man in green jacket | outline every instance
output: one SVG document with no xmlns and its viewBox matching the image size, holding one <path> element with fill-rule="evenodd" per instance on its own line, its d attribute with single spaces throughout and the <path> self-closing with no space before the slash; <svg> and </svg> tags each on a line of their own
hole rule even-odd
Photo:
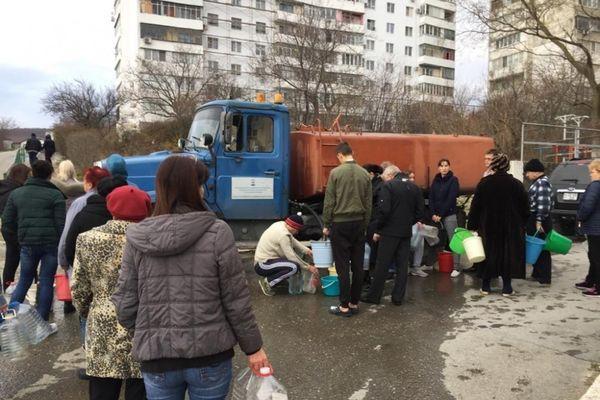
<svg viewBox="0 0 600 400">
<path fill-rule="evenodd" d="M 333 256 L 340 285 L 340 305 L 329 308 L 332 314 L 342 316 L 351 316 L 357 313 L 362 287 L 363 264 L 366 230 L 370 219 L 372 206 L 372 190 L 370 177 L 366 170 L 357 164 L 354 159 L 352 150 L 348 143 L 342 142 L 336 148 L 336 155 L 341 165 L 333 169 L 329 176 L 324 202 L 323 219 L 324 225 L 323 234 L 331 239 Z M 350 278 L 350 267 L 352 271 L 352 282 Z"/>
<path fill-rule="evenodd" d="M 2 233 L 6 235 L 16 235 L 21 246 L 21 267 L 19 280 L 16 288 L 11 298 L 11 302 L 23 302 L 35 276 L 37 265 L 41 262 L 38 284 L 39 288 L 39 300 L 36 306 L 39 313 L 44 320 L 48 320 L 53 298 L 53 282 L 57 267 L 57 252 L 58 242 L 64 226 L 65 216 L 65 198 L 58 188 L 49 181 L 53 172 L 52 164 L 46 161 L 38 160 L 33 163 L 32 168 L 33 177 L 28 179 L 24 186 L 13 191 L 8 199 L 6 206 L 2 215 Z"/>
</svg>

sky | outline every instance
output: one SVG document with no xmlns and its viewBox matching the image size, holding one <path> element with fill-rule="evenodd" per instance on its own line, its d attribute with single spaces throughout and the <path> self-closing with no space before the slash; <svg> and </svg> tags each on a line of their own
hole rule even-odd
<svg viewBox="0 0 600 400">
<path fill-rule="evenodd" d="M 83 79 L 101 87 L 114 85 L 114 41 L 112 24 L 110 18 L 114 2 L 110 0 L 37 0 L 31 1 L 16 0 L 3 2 L 0 17 L 0 82 L 0 118 L 13 118 L 20 128 L 48 128 L 54 122 L 52 116 L 44 114 L 41 109 L 41 100 L 53 84 L 76 79 Z M 457 21 L 456 87 L 468 86 L 474 88 L 484 88 L 487 74 L 487 51 L 484 40 L 477 41 L 461 33 L 466 30 L 460 10 Z"/>
</svg>

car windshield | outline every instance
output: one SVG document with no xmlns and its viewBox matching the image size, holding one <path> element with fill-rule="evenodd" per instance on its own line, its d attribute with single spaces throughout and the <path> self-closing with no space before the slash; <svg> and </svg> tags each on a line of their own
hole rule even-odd
<svg viewBox="0 0 600 400">
<path fill-rule="evenodd" d="M 551 181 L 553 185 L 586 185 L 590 182 L 590 178 L 588 170 L 588 164 L 581 163 L 583 164 L 559 164 L 554 170 L 551 175 Z"/>
<path fill-rule="evenodd" d="M 206 147 L 203 143 L 203 134 L 211 134 L 213 139 L 217 136 L 221 115 L 221 108 L 217 107 L 211 107 L 198 111 L 190 128 L 188 139 L 195 147 Z"/>
</svg>

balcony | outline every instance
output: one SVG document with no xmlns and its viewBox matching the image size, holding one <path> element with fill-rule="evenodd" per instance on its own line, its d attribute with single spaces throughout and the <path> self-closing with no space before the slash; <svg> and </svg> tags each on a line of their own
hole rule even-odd
<svg viewBox="0 0 600 400">
<path fill-rule="evenodd" d="M 346 11 L 357 13 L 364 13 L 365 11 L 364 4 L 364 0 L 322 0 L 317 4 L 321 7 L 331 8 Z"/>
<path fill-rule="evenodd" d="M 441 0 L 425 0 L 424 3 L 447 10 L 454 11 L 456 11 L 456 6 L 455 1 Z"/>
<path fill-rule="evenodd" d="M 440 57 L 436 57 L 424 55 L 418 57 L 418 65 L 429 65 L 442 67 L 449 68 L 455 68 L 455 61 L 453 60 L 445 59 Z"/>
<path fill-rule="evenodd" d="M 169 26 L 179 28 L 188 29 L 203 30 L 202 13 L 202 7 L 195 5 L 182 5 L 178 3 L 160 1 L 140 0 L 140 22 L 157 25 Z M 202 1 L 190 1 L 187 3 L 202 4 Z"/>
<path fill-rule="evenodd" d="M 418 39 L 419 45 L 426 44 L 437 47 L 441 47 L 449 49 L 455 49 L 455 41 L 441 37 L 425 35 L 420 35 Z"/>
<path fill-rule="evenodd" d="M 426 15 L 421 15 L 420 19 L 419 20 L 419 25 L 426 24 L 454 31 L 456 28 L 456 23 L 452 22 L 442 19 Z"/>
</svg>

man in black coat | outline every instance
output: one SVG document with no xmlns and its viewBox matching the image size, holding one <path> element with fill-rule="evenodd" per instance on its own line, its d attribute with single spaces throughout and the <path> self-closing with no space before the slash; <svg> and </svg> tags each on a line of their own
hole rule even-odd
<svg viewBox="0 0 600 400">
<path fill-rule="evenodd" d="M 386 168 L 382 176 L 385 182 L 379 192 L 376 222 L 376 232 L 373 236 L 373 240 L 379 243 L 374 279 L 367 294 L 361 301 L 379 305 L 389 267 L 394 261 L 397 269 L 394 287 L 392 293 L 392 304 L 400 305 L 404 297 L 406 289 L 410 251 L 410 242 L 412 234 L 412 226 L 424 218 L 424 204 L 421 190 L 402 173 L 398 167 L 392 165 Z"/>
<path fill-rule="evenodd" d="M 28 154 L 29 158 L 30 165 L 31 167 L 36 160 L 37 160 L 37 156 L 40 151 L 41 151 L 42 147 L 42 143 L 36 138 L 36 134 L 32 133 L 30 138 L 26 141 L 25 149 Z"/>
<path fill-rule="evenodd" d="M 46 134 L 44 142 L 42 148 L 43 149 L 45 154 L 45 158 L 47 161 L 51 161 L 51 159 L 56 150 L 55 142 L 53 140 L 50 134 Z"/>
</svg>

